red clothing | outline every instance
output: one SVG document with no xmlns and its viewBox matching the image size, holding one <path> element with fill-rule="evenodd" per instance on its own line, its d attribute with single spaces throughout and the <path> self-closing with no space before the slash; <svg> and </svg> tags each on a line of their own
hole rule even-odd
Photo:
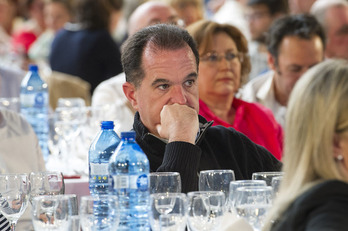
<svg viewBox="0 0 348 231">
<path fill-rule="evenodd" d="M 269 151 L 280 161 L 282 156 L 283 142 L 283 132 L 282 128 L 276 121 L 271 111 L 259 104 L 246 102 L 236 98 L 234 98 L 232 106 L 236 111 L 234 122 L 232 125 L 224 121 L 215 115 L 202 100 L 199 100 L 199 105 L 200 107 L 199 114 L 206 118 L 208 121 L 212 120 L 214 121 L 213 126 L 220 125 L 227 127 L 232 127 L 236 130 L 244 134 L 255 143 L 260 145 L 264 147 Z"/>
<path fill-rule="evenodd" d="M 30 47 L 37 38 L 38 37 L 34 32 L 28 31 L 22 31 L 12 36 L 12 46 L 16 52 L 23 52 L 26 54 L 27 54 Z"/>
</svg>

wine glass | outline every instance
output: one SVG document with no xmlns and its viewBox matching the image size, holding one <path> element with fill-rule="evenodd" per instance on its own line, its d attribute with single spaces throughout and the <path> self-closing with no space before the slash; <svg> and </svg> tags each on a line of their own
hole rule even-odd
<svg viewBox="0 0 348 231">
<path fill-rule="evenodd" d="M 10 223 L 12 231 L 14 231 L 18 220 L 21 217 L 28 205 L 28 196 L 30 187 L 29 183 L 28 174 L 0 174 L 0 211 L 7 219 Z"/>
<path fill-rule="evenodd" d="M 230 206 L 230 210 L 232 213 L 236 212 L 235 210 L 235 206 L 236 190 L 241 187 L 258 186 L 267 186 L 266 182 L 263 180 L 237 180 L 239 181 L 234 181 L 230 182 L 230 189 L 229 198 Z"/>
<path fill-rule="evenodd" d="M 225 194 L 220 191 L 201 191 L 197 192 L 188 192 L 188 222 L 190 230 L 195 231 L 211 231 L 220 230 L 221 225 L 225 209 L 224 210 L 225 200 Z"/>
<path fill-rule="evenodd" d="M 242 217 L 252 226 L 254 230 L 258 231 L 261 230 L 264 224 L 264 220 L 271 206 L 272 202 L 272 187 L 268 186 L 250 186 L 248 187 L 241 187 L 236 190 L 235 208 L 237 212 L 237 216 Z"/>
<path fill-rule="evenodd" d="M 150 174 L 150 194 L 157 193 L 170 193 L 168 192 L 175 193 L 181 193 L 181 181 L 180 174 L 177 172 L 153 172 L 151 173 Z"/>
<path fill-rule="evenodd" d="M 37 231 L 60 231 L 71 230 L 71 221 L 72 209 L 77 206 L 73 204 L 77 201 L 72 199 L 71 195 L 44 195 L 42 196 L 37 196 L 32 199 L 32 218 L 34 229 Z"/>
<path fill-rule="evenodd" d="M 85 107 L 85 100 L 81 98 L 77 97 L 74 97 L 70 98 L 59 98 L 57 102 L 57 107 Z"/>
<path fill-rule="evenodd" d="M 64 194 L 65 187 L 64 186 L 64 180 L 63 176 L 61 172 L 53 172 L 48 171 L 44 172 L 31 172 L 29 176 L 31 186 L 30 195 L 30 201 L 32 201 L 32 198 L 36 196 L 43 195 L 53 195 Z"/>
<path fill-rule="evenodd" d="M 273 189 L 273 196 L 275 197 L 277 196 L 279 192 L 279 188 L 282 180 L 283 178 L 283 176 L 276 176 L 278 177 L 273 177 L 272 180 L 271 185 Z"/>
<path fill-rule="evenodd" d="M 73 175 L 75 173 L 72 168 L 68 163 L 74 156 L 77 152 L 75 143 L 74 142 L 79 135 L 81 131 L 82 126 L 87 119 L 86 113 L 84 107 L 60 107 L 56 109 L 54 115 L 54 127 L 56 134 L 58 138 L 58 145 L 60 149 L 61 160 L 64 164 L 64 171 L 63 169 L 64 174 L 68 174 Z"/>
<path fill-rule="evenodd" d="M 256 172 L 252 174 L 252 180 L 265 180 L 267 185 L 267 186 L 271 186 L 272 178 L 278 176 L 283 176 L 284 174 L 284 172 Z"/>
<path fill-rule="evenodd" d="M 82 196 L 80 202 L 79 217 L 80 215 L 80 225 L 83 231 L 92 231 L 96 230 L 101 231 L 112 231 L 117 230 L 118 225 L 119 221 L 119 214 L 118 197 L 114 195 L 100 195 L 98 196 Z"/>
<path fill-rule="evenodd" d="M 235 181 L 235 176 L 233 170 L 204 170 L 206 171 L 201 171 L 199 177 L 199 191 L 220 191 L 224 193 L 225 194 L 226 202 L 226 207 L 228 203 L 229 193 L 229 186 L 231 181 Z"/>
<path fill-rule="evenodd" d="M 168 230 L 184 231 L 186 226 L 187 201 L 185 193 L 156 193 L 150 195 L 150 204 L 151 208 L 150 213 L 150 224 L 153 231 Z"/>
</svg>

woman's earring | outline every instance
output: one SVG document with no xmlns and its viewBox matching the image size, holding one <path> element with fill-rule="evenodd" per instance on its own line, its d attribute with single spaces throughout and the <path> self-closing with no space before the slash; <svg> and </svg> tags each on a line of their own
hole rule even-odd
<svg viewBox="0 0 348 231">
<path fill-rule="evenodd" d="M 343 159 L 343 155 L 338 155 L 338 156 L 334 158 L 338 161 L 342 161 Z"/>
</svg>

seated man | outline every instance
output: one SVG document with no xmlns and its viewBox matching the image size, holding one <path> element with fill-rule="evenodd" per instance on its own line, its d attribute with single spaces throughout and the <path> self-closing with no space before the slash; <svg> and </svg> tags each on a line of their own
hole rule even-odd
<svg viewBox="0 0 348 231">
<path fill-rule="evenodd" d="M 197 81 L 198 73 L 199 55 L 194 41 L 187 31 L 175 26 L 162 24 L 149 27 L 137 32 L 126 41 L 122 54 L 122 62 L 126 77 L 126 81 L 123 85 L 124 92 L 136 112 L 133 128 L 136 133 L 136 140 L 149 159 L 151 171 L 179 172 L 182 180 L 182 191 L 186 192 L 198 190 L 198 175 L 201 170 L 214 169 L 233 169 L 237 180 L 250 179 L 253 172 L 264 171 L 280 171 L 281 163 L 277 160 L 264 148 L 255 144 L 242 134 L 233 129 L 219 126 L 211 127 L 212 122 L 208 122 L 202 117 L 198 115 L 199 107 L 198 86 Z"/>
<path fill-rule="evenodd" d="M 108 113 L 107 118 L 113 118 L 116 116 L 118 121 L 120 121 L 120 131 L 130 130 L 132 127 L 135 112 L 124 95 L 122 90 L 122 86 L 125 81 L 125 73 L 120 73 L 120 74 L 107 80 L 106 80 L 99 84 L 93 93 L 92 100 L 92 106 L 97 106 L 112 105 L 112 106 Z M 179 24 L 180 21 L 174 9 L 165 3 L 157 1 L 150 1 L 144 3 L 137 7 L 130 17 L 128 24 L 128 34 L 131 36 L 137 31 L 145 27 L 158 23 L 164 23 Z"/>
<path fill-rule="evenodd" d="M 297 81 L 304 72 L 324 59 L 325 37 L 323 29 L 313 16 L 305 15 L 291 15 L 276 20 L 270 28 L 267 42 L 268 50 L 268 63 L 271 70 L 252 80 L 244 86 L 242 93 L 242 99 L 249 102 L 257 102 L 271 109 L 278 123 L 284 127 L 286 110 L 289 97 L 292 90 Z"/>
</svg>

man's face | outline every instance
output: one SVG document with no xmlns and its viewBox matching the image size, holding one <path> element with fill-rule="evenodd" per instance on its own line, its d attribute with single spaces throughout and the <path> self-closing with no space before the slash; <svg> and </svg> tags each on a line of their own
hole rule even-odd
<svg viewBox="0 0 348 231">
<path fill-rule="evenodd" d="M 339 58 L 348 59 L 348 7 L 335 7 L 328 10 L 326 15 L 327 31 L 327 37 L 326 56 L 330 58 Z"/>
<path fill-rule="evenodd" d="M 264 33 L 267 31 L 273 20 L 273 18 L 270 13 L 269 10 L 266 5 L 262 4 L 254 4 L 256 5 L 248 6 L 247 8 L 247 12 L 246 16 L 249 24 L 249 29 L 251 34 L 252 40 L 260 41 L 264 40 Z"/>
<path fill-rule="evenodd" d="M 273 57 L 269 56 L 269 64 L 271 68 L 275 71 L 274 82 L 275 91 L 276 97 L 278 102 L 283 105 L 287 105 L 288 99 L 293 88 L 295 84 L 304 72 L 308 70 L 309 68 L 322 61 L 324 56 L 323 45 L 321 40 L 319 36 L 314 36 L 310 39 L 303 39 L 299 37 L 295 36 L 285 36 L 279 46 L 278 64 Z"/>
<path fill-rule="evenodd" d="M 195 109 L 198 114 L 199 108 L 198 98 L 197 67 L 195 57 L 192 51 L 188 46 L 177 50 L 162 50 L 156 49 L 154 52 L 152 45 L 148 45 L 143 52 L 142 61 L 142 67 L 145 73 L 145 76 L 140 85 L 136 88 L 132 85 L 134 92 L 130 98 L 127 96 L 130 100 L 134 108 L 139 112 L 141 120 L 147 129 L 153 134 L 158 136 L 156 125 L 160 124 L 160 113 L 164 105 L 170 105 L 175 103 L 188 106 Z"/>
</svg>

